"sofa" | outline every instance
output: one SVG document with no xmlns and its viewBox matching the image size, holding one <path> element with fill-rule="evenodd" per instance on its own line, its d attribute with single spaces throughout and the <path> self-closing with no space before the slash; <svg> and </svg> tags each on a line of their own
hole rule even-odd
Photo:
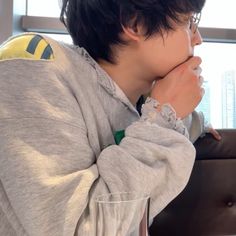
<svg viewBox="0 0 236 236">
<path fill-rule="evenodd" d="M 209 134 L 202 138 L 199 138 L 194 144 L 197 152 L 196 159 L 189 181 L 185 189 L 159 214 L 155 217 L 153 223 L 150 228 L 150 236 L 221 236 L 236 235 L 236 129 L 223 129 L 218 130 L 222 137 L 222 141 L 217 141 Z"/>
</svg>

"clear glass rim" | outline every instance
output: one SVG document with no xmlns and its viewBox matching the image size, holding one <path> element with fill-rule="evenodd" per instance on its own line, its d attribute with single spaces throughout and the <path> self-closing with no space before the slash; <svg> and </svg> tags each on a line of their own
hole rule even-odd
<svg viewBox="0 0 236 236">
<path fill-rule="evenodd" d="M 94 200 L 97 204 L 98 203 L 115 204 L 120 203 L 132 202 L 139 201 L 147 200 L 151 197 L 147 194 L 146 194 L 138 192 L 132 191 L 134 192 L 118 192 L 103 194 L 97 196 Z M 115 196 L 118 195 L 127 195 L 127 196 L 131 195 L 132 196 L 133 194 L 134 198 L 133 199 L 121 200 L 114 200 L 110 199 L 111 196 Z M 106 197 L 106 199 L 103 198 Z"/>
</svg>

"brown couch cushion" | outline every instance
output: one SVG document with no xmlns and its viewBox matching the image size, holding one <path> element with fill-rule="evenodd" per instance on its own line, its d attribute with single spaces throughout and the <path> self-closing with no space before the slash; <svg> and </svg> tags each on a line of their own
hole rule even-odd
<svg viewBox="0 0 236 236">
<path fill-rule="evenodd" d="M 197 157 L 196 158 L 197 160 L 202 159 L 236 159 L 236 129 L 223 129 L 218 131 L 222 137 L 222 141 L 218 141 L 213 138 L 211 134 L 206 134 L 205 138 L 200 138 L 196 141 L 194 145 L 196 149 L 197 153 Z"/>
<path fill-rule="evenodd" d="M 209 135 L 197 141 L 195 145 L 197 152 L 197 159 L 194 166 L 193 171 L 188 184 L 182 193 L 175 199 L 158 215 L 156 217 L 150 229 L 150 236 L 195 236 L 236 235 L 236 130 L 220 130 L 223 139 L 220 142 L 216 141 Z"/>
</svg>

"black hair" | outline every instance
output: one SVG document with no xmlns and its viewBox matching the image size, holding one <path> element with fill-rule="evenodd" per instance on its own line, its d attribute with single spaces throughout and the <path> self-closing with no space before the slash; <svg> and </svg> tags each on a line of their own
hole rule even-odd
<svg viewBox="0 0 236 236">
<path fill-rule="evenodd" d="M 134 26 L 138 24 L 142 24 L 146 30 L 145 36 L 149 37 L 157 33 L 161 33 L 162 35 L 163 30 L 167 31 L 172 29 L 170 22 L 170 19 L 180 23 L 179 15 L 182 14 L 196 13 L 200 12 L 206 0 L 61 0 L 63 1 L 60 19 L 65 25 L 73 40 L 74 44 L 85 48 L 88 52 L 95 60 L 102 59 L 114 63 L 114 55 L 112 54 L 111 45 L 124 44 L 126 43 L 119 37 L 123 30 L 122 31 L 122 26 Z"/>
</svg>

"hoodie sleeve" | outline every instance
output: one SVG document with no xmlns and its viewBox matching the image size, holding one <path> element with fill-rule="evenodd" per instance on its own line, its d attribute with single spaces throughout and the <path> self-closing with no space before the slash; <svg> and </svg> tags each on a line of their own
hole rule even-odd
<svg viewBox="0 0 236 236">
<path fill-rule="evenodd" d="M 107 148 L 101 153 L 97 163 L 99 172 L 101 177 L 107 185 L 110 192 L 127 191 L 131 189 L 135 191 L 147 193 L 151 196 L 151 205 L 150 214 L 152 218 L 159 213 L 167 204 L 181 192 L 187 183 L 192 169 L 195 157 L 195 150 L 188 138 L 188 132 L 182 121 L 176 118 L 175 112 L 171 106 L 167 104 L 163 106 L 161 112 L 157 112 L 156 107 L 159 103 L 153 99 L 148 98 L 142 109 L 142 116 L 140 120 L 134 123 L 125 130 L 125 136 L 119 145 L 114 145 Z"/>
</svg>

